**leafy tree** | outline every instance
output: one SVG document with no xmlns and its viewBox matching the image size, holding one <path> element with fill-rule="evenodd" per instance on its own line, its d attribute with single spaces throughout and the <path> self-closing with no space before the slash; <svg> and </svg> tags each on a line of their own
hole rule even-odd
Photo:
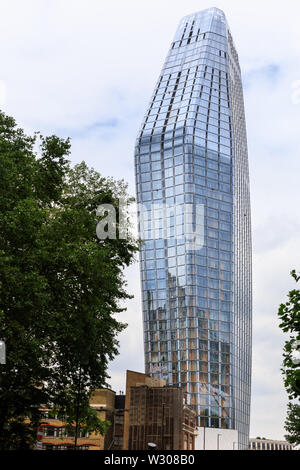
<svg viewBox="0 0 300 470">
<path fill-rule="evenodd" d="M 285 343 L 284 352 L 283 370 L 282 371 L 285 377 L 285 386 L 291 400 L 300 396 L 300 376 L 299 361 L 295 357 L 295 353 L 300 350 L 300 290 L 292 290 L 288 295 L 289 301 L 280 306 L 278 314 L 281 321 L 280 328 L 286 333 L 290 334 L 289 340 Z M 291 275 L 298 284 L 300 277 L 296 273 L 296 271 L 292 271 Z"/>
<path fill-rule="evenodd" d="M 72 168 L 69 163 L 70 141 L 51 136 L 45 138 L 38 133 L 29 137 L 18 127 L 13 119 L 0 112 L 0 313 L 0 338 L 6 341 L 7 364 L 0 366 L 0 449 L 10 448 L 27 449 L 34 444 L 40 419 L 39 408 L 43 405 L 52 406 L 74 420 L 74 409 L 81 424 L 85 423 L 104 433 L 106 425 L 95 419 L 95 414 L 88 412 L 88 398 L 91 390 L 106 385 L 108 362 L 118 354 L 117 335 L 127 326 L 115 319 L 114 314 L 121 312 L 120 302 L 128 298 L 122 270 L 132 262 L 139 245 L 134 238 L 98 240 L 95 227 L 101 218 L 95 213 L 100 204 L 112 204 L 118 213 L 118 201 L 121 197 L 130 203 L 125 182 L 104 178 L 83 163 Z M 23 423 L 29 417 L 29 423 Z"/>
<path fill-rule="evenodd" d="M 289 340 L 285 343 L 283 356 L 284 358 L 282 372 L 284 376 L 284 384 L 291 401 L 299 399 L 300 393 L 300 361 L 298 356 L 300 348 L 300 289 L 294 289 L 288 293 L 288 301 L 280 306 L 278 314 L 281 322 L 280 325 L 284 333 L 290 334 Z M 291 403 L 288 404 L 288 415 L 286 423 L 286 430 L 290 433 L 286 437 L 289 442 L 300 444 L 300 420 L 299 405 Z M 295 270 L 290 273 L 297 284 L 300 279 Z"/>
<path fill-rule="evenodd" d="M 77 445 L 81 430 L 91 433 L 92 432 L 99 434 L 104 435 L 111 424 L 109 421 L 104 421 L 98 418 L 97 411 L 91 408 L 89 403 L 90 393 L 83 393 L 83 389 L 79 389 L 75 390 L 69 390 L 69 402 L 58 408 L 52 408 L 49 412 L 49 417 L 60 419 L 64 424 L 66 435 L 69 436 L 74 434 L 75 437 L 74 442 L 75 448 Z"/>
<path fill-rule="evenodd" d="M 299 404 L 295 404 L 289 403 L 288 405 L 288 409 L 287 418 L 285 424 L 285 429 L 288 433 L 285 437 L 285 438 L 290 444 L 299 445 L 300 443 L 300 406 Z"/>
</svg>

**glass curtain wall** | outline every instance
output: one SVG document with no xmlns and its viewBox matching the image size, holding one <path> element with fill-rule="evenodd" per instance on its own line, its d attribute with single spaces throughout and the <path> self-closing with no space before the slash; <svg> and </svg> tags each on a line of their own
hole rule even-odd
<svg viewBox="0 0 300 470">
<path fill-rule="evenodd" d="M 140 255 L 146 373 L 166 379 L 167 383 L 180 386 L 184 389 L 187 402 L 197 413 L 199 426 L 239 430 L 239 448 L 248 448 L 250 406 L 251 366 L 252 279 L 251 266 L 251 223 L 247 142 L 241 73 L 237 54 L 224 13 L 215 7 L 183 18 L 180 23 L 151 100 L 136 142 L 135 157 L 139 228 L 143 243 Z M 186 233 L 201 234 L 200 243 L 192 245 Z"/>
</svg>

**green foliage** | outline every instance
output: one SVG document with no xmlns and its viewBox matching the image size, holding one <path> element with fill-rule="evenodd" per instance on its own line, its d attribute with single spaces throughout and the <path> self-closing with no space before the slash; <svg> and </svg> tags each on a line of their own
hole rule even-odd
<svg viewBox="0 0 300 470">
<path fill-rule="evenodd" d="M 288 302 L 280 305 L 278 314 L 281 322 L 280 327 L 284 332 L 290 334 L 290 338 L 285 344 L 283 357 L 284 357 L 282 373 L 283 372 L 285 379 L 285 386 L 290 400 L 296 399 L 300 394 L 300 373 L 299 362 L 295 358 L 296 348 L 299 352 L 300 344 L 300 290 L 292 290 L 288 295 Z M 296 271 L 292 271 L 291 274 L 297 283 L 299 282 L 300 278 L 296 273 Z"/>
<path fill-rule="evenodd" d="M 89 404 L 89 394 L 85 394 L 80 397 L 79 408 L 79 412 L 77 415 L 76 401 L 78 397 L 74 391 L 69 391 L 69 401 L 62 407 L 49 411 L 49 416 L 54 418 L 55 416 L 65 423 L 65 427 L 67 434 L 70 430 L 74 431 L 74 426 L 78 425 L 78 436 L 81 428 L 91 433 L 92 432 L 99 435 L 104 435 L 111 424 L 109 421 L 101 420 L 98 416 L 97 411 L 91 408 Z"/>
<path fill-rule="evenodd" d="M 120 195 L 130 202 L 125 183 L 103 178 L 84 163 L 71 168 L 67 159 L 70 153 L 70 142 L 54 136 L 44 138 L 38 132 L 32 137 L 26 136 L 23 130 L 18 128 L 14 120 L 0 112 L 0 309 L 3 313 L 0 319 L 0 338 L 6 341 L 7 364 L 1 366 L 0 385 L 0 449 L 11 448 L 30 448 L 36 440 L 36 432 L 39 422 L 39 407 L 47 405 L 73 416 L 71 409 L 80 398 L 79 412 L 81 423 L 93 423 L 99 432 L 104 432 L 106 425 L 95 421 L 94 413 L 87 412 L 88 397 L 91 390 L 106 385 L 108 362 L 118 354 L 117 335 L 127 326 L 115 319 L 114 314 L 121 312 L 120 303 L 129 297 L 123 277 L 123 269 L 131 263 L 138 248 L 136 240 L 99 240 L 96 235 L 96 226 L 99 220 L 95 213 L 98 205 L 104 202 L 117 206 Z M 25 417 L 30 419 L 30 425 L 24 425 Z"/>
<path fill-rule="evenodd" d="M 295 404 L 289 403 L 288 408 L 287 418 L 285 424 L 285 429 L 288 433 L 285 437 L 286 440 L 291 444 L 296 445 L 300 445 L 300 406 L 299 404 Z"/>
<path fill-rule="evenodd" d="M 284 383 L 290 400 L 299 399 L 300 393 L 300 363 L 299 359 L 296 355 L 300 348 L 300 290 L 296 289 L 288 293 L 288 301 L 280 306 L 278 314 L 281 322 L 280 325 L 284 333 L 289 334 L 289 340 L 285 343 L 283 355 L 283 367 L 282 372 L 284 376 Z M 286 437 L 287 441 L 293 444 L 300 444 L 300 406 L 297 404 L 289 403 L 288 408 L 288 413 L 285 425 L 288 434 Z M 295 270 L 290 273 L 297 284 L 300 279 Z"/>
</svg>

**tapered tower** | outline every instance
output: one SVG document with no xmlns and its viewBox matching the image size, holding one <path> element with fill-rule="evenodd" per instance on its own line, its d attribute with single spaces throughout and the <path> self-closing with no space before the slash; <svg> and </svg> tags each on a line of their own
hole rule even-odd
<svg viewBox="0 0 300 470">
<path fill-rule="evenodd" d="M 137 139 L 135 153 L 136 177 L 140 236 L 144 240 L 140 257 L 142 290 L 146 373 L 164 378 L 167 382 L 184 388 L 187 400 L 197 413 L 199 426 L 206 427 L 237 429 L 239 433 L 239 448 L 248 449 L 251 386 L 252 278 L 251 218 L 247 142 L 241 74 L 238 57 L 224 13 L 216 7 L 182 18 L 161 73 Z"/>
</svg>

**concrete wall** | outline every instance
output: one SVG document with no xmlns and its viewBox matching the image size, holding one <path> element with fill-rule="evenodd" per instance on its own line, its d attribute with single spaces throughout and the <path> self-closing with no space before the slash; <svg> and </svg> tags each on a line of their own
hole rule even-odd
<svg viewBox="0 0 300 470">
<path fill-rule="evenodd" d="M 195 440 L 195 450 L 238 450 L 238 431 L 236 430 L 219 429 L 213 428 L 197 428 L 197 434 Z"/>
</svg>

